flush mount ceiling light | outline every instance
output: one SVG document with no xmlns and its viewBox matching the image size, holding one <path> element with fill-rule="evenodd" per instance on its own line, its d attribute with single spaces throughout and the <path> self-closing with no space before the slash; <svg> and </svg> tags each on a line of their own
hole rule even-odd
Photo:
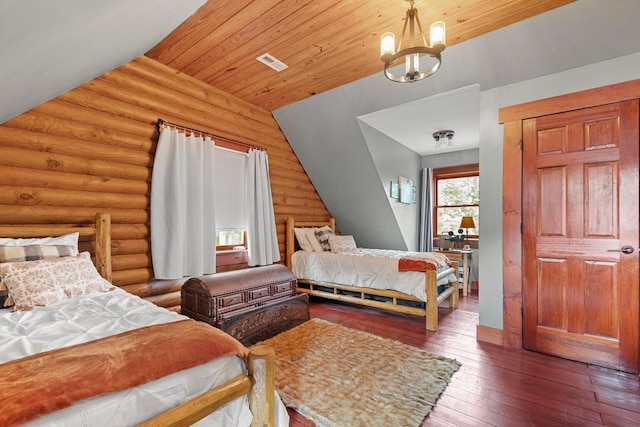
<svg viewBox="0 0 640 427">
<path fill-rule="evenodd" d="M 446 145 L 448 147 L 453 146 L 452 139 L 455 133 L 453 130 L 442 130 L 433 133 L 433 137 L 436 142 L 436 148 L 440 148 Z"/>
<path fill-rule="evenodd" d="M 414 6 L 414 0 L 405 0 L 410 3 L 410 7 L 407 11 L 401 37 L 396 50 L 395 45 L 395 35 L 391 32 L 384 33 L 381 38 L 381 59 L 384 63 L 384 74 L 390 80 L 403 83 L 419 81 L 435 73 L 441 65 L 441 53 L 445 48 L 445 24 L 441 20 L 430 25 L 430 45 L 428 45 L 424 36 L 418 15 L 418 11 Z M 389 67 L 394 65 L 397 59 L 405 58 L 405 76 L 391 74 Z M 420 56 L 427 55 L 437 61 L 430 69 L 420 73 Z M 416 23 L 421 40 L 422 45 L 415 46 L 415 29 Z M 408 47 L 402 48 L 404 39 L 408 23 L 409 29 Z"/>
</svg>

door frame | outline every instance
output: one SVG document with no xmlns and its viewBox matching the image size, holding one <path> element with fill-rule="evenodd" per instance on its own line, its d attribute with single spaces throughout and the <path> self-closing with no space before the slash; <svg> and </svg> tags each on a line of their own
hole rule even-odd
<svg viewBox="0 0 640 427">
<path fill-rule="evenodd" d="M 640 99 L 640 79 L 554 97 L 506 107 L 499 109 L 499 122 L 504 125 L 503 144 L 503 187 L 502 210 L 503 290 L 503 346 L 522 349 L 523 320 L 522 316 L 523 310 L 523 256 L 522 227 L 522 128 L 523 120 L 540 116 L 636 99 Z"/>
</svg>

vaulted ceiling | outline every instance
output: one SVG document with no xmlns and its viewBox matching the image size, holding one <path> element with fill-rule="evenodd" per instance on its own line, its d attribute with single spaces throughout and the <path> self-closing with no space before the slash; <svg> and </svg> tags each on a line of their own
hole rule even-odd
<svg viewBox="0 0 640 427">
<path fill-rule="evenodd" d="M 399 38 L 409 4 L 405 0 L 209 0 L 195 13 L 145 55 L 177 70 L 270 111 L 325 91 L 335 88 L 381 71 L 382 67 L 379 50 L 380 34 L 392 30 Z M 570 0 L 415 0 L 423 28 L 427 29 L 431 22 L 443 20 L 447 27 L 447 46 L 454 45 L 574 1 Z M 266 52 L 289 66 L 278 73 L 255 59 Z"/>
</svg>

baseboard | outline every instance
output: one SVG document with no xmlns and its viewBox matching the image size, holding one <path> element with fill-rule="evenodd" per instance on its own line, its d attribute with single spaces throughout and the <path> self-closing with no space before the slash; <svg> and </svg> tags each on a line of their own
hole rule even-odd
<svg viewBox="0 0 640 427">
<path fill-rule="evenodd" d="M 480 325 L 477 325 L 476 330 L 476 336 L 478 341 L 486 342 L 498 345 L 503 347 L 503 330 Z"/>
</svg>

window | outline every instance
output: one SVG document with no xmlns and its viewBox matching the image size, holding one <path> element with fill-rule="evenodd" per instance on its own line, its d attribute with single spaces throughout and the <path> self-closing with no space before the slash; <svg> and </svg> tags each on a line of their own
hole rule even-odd
<svg viewBox="0 0 640 427">
<path fill-rule="evenodd" d="M 247 159 L 246 153 L 216 147 L 215 184 L 215 197 L 214 195 L 216 230 L 216 250 L 228 250 L 238 246 L 246 246 L 246 235 L 247 223 L 246 200 L 245 175 Z"/>
<path fill-rule="evenodd" d="M 238 246 L 242 246 L 246 247 L 246 230 L 242 229 L 224 229 L 216 228 L 216 249 L 220 250 L 231 249 Z"/>
<path fill-rule="evenodd" d="M 446 168 L 434 169 L 434 180 L 434 237 L 453 231 L 457 236 L 461 221 L 463 216 L 471 216 L 474 220 L 476 227 L 468 229 L 469 237 L 478 237 L 479 221 L 479 169 L 477 164 Z M 466 228 L 463 232 L 467 232 Z"/>
</svg>

